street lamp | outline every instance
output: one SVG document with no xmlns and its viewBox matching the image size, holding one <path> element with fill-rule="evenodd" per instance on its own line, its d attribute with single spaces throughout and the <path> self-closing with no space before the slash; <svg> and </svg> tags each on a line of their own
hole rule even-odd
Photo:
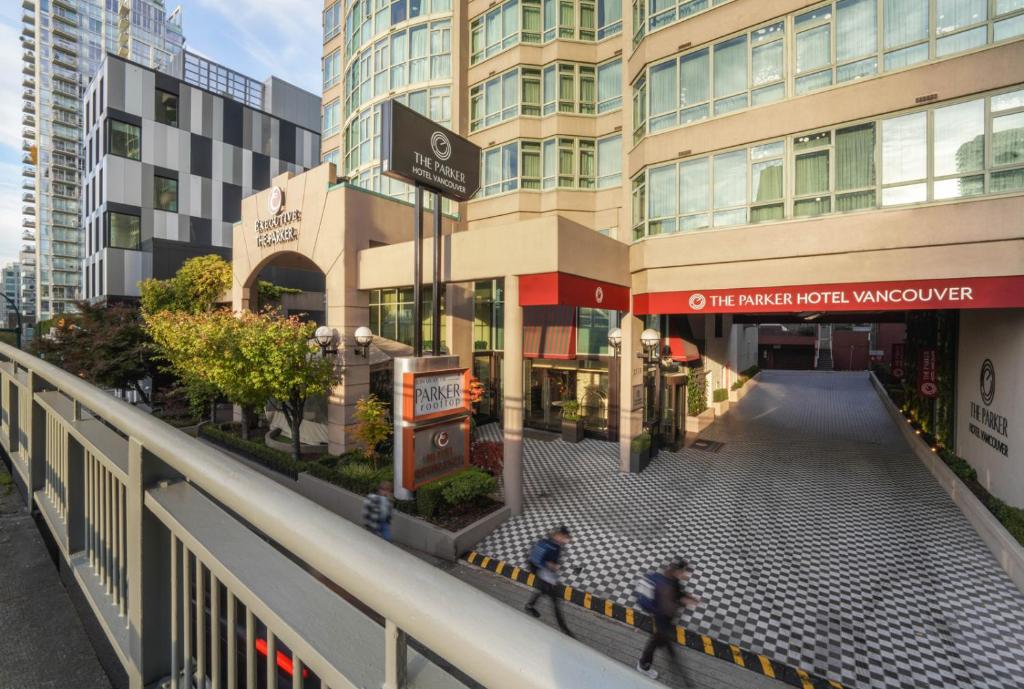
<svg viewBox="0 0 1024 689">
<path fill-rule="evenodd" d="M 313 337 L 314 342 L 320 347 L 323 358 L 336 355 L 338 351 L 336 344 L 336 333 L 334 329 L 328 326 L 324 325 L 317 328 Z"/>
<path fill-rule="evenodd" d="M 621 349 L 622 337 L 622 332 L 620 328 L 613 328 L 608 334 L 608 343 L 614 352 L 615 356 L 619 355 Z"/>
<path fill-rule="evenodd" d="M 644 384 L 646 389 L 645 410 L 643 422 L 646 431 L 651 437 L 653 457 L 656 439 L 656 430 L 659 413 L 657 402 L 657 392 L 660 357 L 661 334 L 657 329 L 647 328 L 640 335 L 643 352 L 636 355 L 645 362 Z"/>
<path fill-rule="evenodd" d="M 657 353 L 656 349 L 661 341 L 661 335 L 659 331 L 651 328 L 648 328 L 643 331 L 641 335 L 641 342 L 646 354 L 650 357 Z"/>
<path fill-rule="evenodd" d="M 354 333 L 354 338 L 356 342 L 356 346 L 355 350 L 357 354 L 365 358 L 367 356 L 369 347 L 373 340 L 374 336 L 370 328 L 361 325 Z"/>
</svg>

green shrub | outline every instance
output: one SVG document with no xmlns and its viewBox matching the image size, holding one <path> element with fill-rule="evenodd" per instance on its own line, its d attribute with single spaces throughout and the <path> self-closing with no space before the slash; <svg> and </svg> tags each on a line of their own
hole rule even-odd
<svg viewBox="0 0 1024 689">
<path fill-rule="evenodd" d="M 580 419 L 580 406 L 578 402 L 574 400 L 563 402 L 562 411 L 562 417 L 563 421 L 574 422 Z"/>
<path fill-rule="evenodd" d="M 720 388 L 713 391 L 713 402 L 722 402 L 728 400 L 728 390 L 724 388 Z"/>
<path fill-rule="evenodd" d="M 416 512 L 419 516 L 427 518 L 432 518 L 436 516 L 443 503 L 443 492 L 445 485 L 443 479 L 422 485 L 415 493 Z"/>
<path fill-rule="evenodd" d="M 497 480 L 482 470 L 475 468 L 470 468 L 444 480 L 445 485 L 442 489 L 442 494 L 445 501 L 450 507 L 477 502 L 480 498 L 488 496 L 496 490 Z"/>
<path fill-rule="evenodd" d="M 381 481 L 381 472 L 375 469 L 371 464 L 363 462 L 352 462 L 339 467 L 338 472 L 342 479 L 343 485 L 352 491 L 361 494 L 366 494 L 374 491 Z"/>
<path fill-rule="evenodd" d="M 211 424 L 204 424 L 200 430 L 200 434 L 222 446 L 239 452 L 257 463 L 295 479 L 303 466 L 293 460 L 289 454 L 268 447 L 260 442 L 247 440 L 218 426 Z"/>
<path fill-rule="evenodd" d="M 747 379 L 753 378 L 760 370 L 759 365 L 754 365 L 740 372 L 742 377 L 744 377 Z"/>
<path fill-rule="evenodd" d="M 631 440 L 631 450 L 635 455 L 650 449 L 651 444 L 651 435 L 645 431 Z"/>
<path fill-rule="evenodd" d="M 687 389 L 687 413 L 691 416 L 698 416 L 708 408 L 706 385 L 706 371 L 702 368 L 690 368 Z"/>
</svg>

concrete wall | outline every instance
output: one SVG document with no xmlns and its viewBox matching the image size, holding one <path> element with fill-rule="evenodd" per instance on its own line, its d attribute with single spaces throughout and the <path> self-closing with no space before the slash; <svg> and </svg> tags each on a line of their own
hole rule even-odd
<svg viewBox="0 0 1024 689">
<path fill-rule="evenodd" d="M 956 431 L 956 452 L 978 471 L 979 481 L 995 496 L 1015 506 L 1024 507 L 1024 356 L 1024 309 L 961 311 L 957 368 Z M 986 360 L 991 361 L 994 372 L 994 396 L 983 398 L 983 391 L 992 388 L 982 385 L 982 367 Z M 1006 448 L 1005 454 L 990 443 Z"/>
</svg>

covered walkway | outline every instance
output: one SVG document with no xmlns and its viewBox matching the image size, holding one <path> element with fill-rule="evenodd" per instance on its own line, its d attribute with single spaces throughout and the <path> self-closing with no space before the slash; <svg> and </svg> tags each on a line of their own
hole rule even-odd
<svg viewBox="0 0 1024 689">
<path fill-rule="evenodd" d="M 1014 587 L 965 518 L 904 442 L 864 373 L 770 371 L 761 373 L 759 385 L 701 436 L 724 444 L 715 453 L 693 449 L 659 455 L 642 475 L 620 475 L 616 446 L 588 439 L 579 445 L 525 440 L 526 511 L 490 536 L 476 551 L 512 562 L 522 562 L 531 542 L 551 526 L 567 523 L 575 539 L 568 553 L 567 584 L 630 605 L 637 576 L 679 555 L 695 563 L 694 588 L 704 603 L 681 621 L 688 628 L 854 687 L 946 686 L 988 688 L 1019 686 L 1024 673 L 1024 595 Z"/>
</svg>

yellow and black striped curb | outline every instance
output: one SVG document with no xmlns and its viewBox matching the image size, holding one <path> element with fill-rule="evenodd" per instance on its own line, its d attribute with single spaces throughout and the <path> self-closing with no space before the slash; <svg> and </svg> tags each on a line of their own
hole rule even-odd
<svg viewBox="0 0 1024 689">
<path fill-rule="evenodd" d="M 837 681 L 829 680 L 738 647 L 677 626 L 675 639 L 678 644 L 734 664 L 754 672 L 802 689 L 843 689 L 843 685 Z M 653 629 L 653 621 L 650 616 L 640 611 L 565 585 L 559 585 L 559 596 L 566 601 L 648 632 Z M 535 586 L 536 576 L 523 568 L 471 551 L 463 557 L 467 563 L 531 587 Z"/>
</svg>

